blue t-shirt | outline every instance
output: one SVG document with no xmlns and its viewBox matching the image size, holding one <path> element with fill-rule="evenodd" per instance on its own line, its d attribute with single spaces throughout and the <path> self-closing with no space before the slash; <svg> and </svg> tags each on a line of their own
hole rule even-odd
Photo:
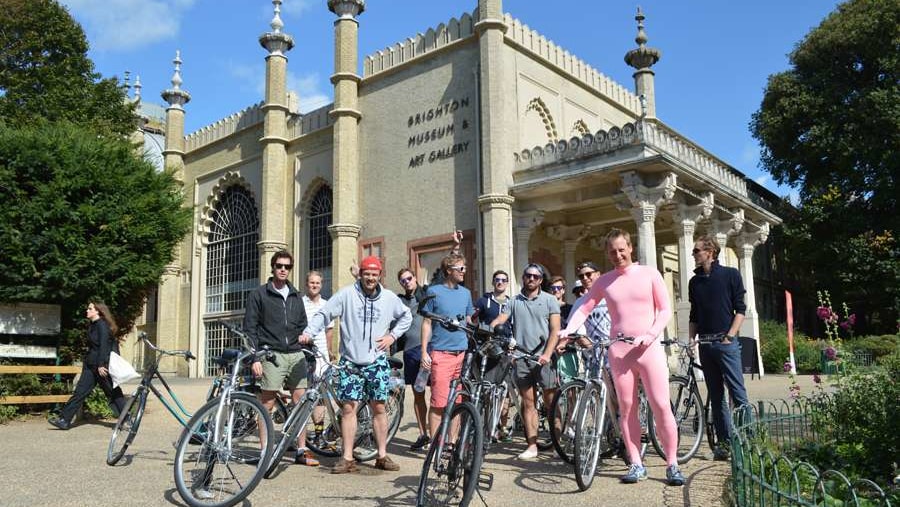
<svg viewBox="0 0 900 507">
<path fill-rule="evenodd" d="M 471 293 L 467 288 L 460 286 L 452 289 L 443 284 L 428 286 L 427 295 L 435 295 L 434 299 L 429 299 L 422 308 L 428 312 L 451 318 L 455 318 L 460 315 L 467 317 L 473 315 L 473 309 Z M 432 321 L 432 335 L 429 344 L 429 349 L 441 351 L 456 351 L 468 349 L 468 341 L 464 330 L 450 331 L 439 323 Z"/>
</svg>

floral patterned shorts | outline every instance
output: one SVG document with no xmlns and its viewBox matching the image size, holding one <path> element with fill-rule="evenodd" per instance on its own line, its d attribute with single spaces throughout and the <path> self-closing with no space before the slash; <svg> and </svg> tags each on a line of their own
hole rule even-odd
<svg viewBox="0 0 900 507">
<path fill-rule="evenodd" d="M 390 368 L 386 356 L 381 354 L 371 365 L 356 365 L 342 357 L 339 362 L 339 366 L 350 365 L 354 367 L 350 369 L 340 369 L 338 379 L 338 398 L 343 401 L 359 401 L 363 400 L 376 401 L 386 401 L 389 394 L 389 388 Z"/>
</svg>

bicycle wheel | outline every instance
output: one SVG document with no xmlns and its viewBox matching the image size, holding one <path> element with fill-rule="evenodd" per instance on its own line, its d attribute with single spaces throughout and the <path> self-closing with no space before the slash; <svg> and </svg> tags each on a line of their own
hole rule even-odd
<svg viewBox="0 0 900 507">
<path fill-rule="evenodd" d="M 441 440 L 447 441 L 451 440 L 446 433 L 434 436 L 424 462 L 418 487 L 416 503 L 417 507 L 454 505 L 467 506 L 471 500 L 477 486 L 483 458 L 483 435 L 481 418 L 476 409 L 469 401 L 455 406 L 450 414 L 451 420 L 458 420 L 459 433 L 454 441 L 442 446 L 438 445 Z M 442 447 L 440 456 L 437 452 Z"/>
<path fill-rule="evenodd" d="M 282 428 L 279 439 L 272 452 L 270 460 L 267 464 L 265 470 L 264 477 L 268 479 L 272 476 L 289 448 L 294 445 L 301 430 L 307 423 L 311 416 L 314 406 L 313 402 L 304 399 L 297 408 L 290 413 Z"/>
<path fill-rule="evenodd" d="M 392 390 L 386 403 L 386 409 L 388 420 L 388 426 L 387 441 L 390 442 L 397 432 L 401 424 L 404 411 L 404 403 L 406 390 L 405 386 L 400 386 Z"/>
<path fill-rule="evenodd" d="M 507 409 L 506 423 L 500 422 L 500 431 L 503 436 L 511 435 L 516 431 L 524 431 L 524 424 L 521 417 L 519 398 L 519 394 L 515 386 L 511 382 L 507 382 L 507 388 L 505 402 Z"/>
<path fill-rule="evenodd" d="M 341 456 L 342 442 L 340 424 L 340 407 L 333 407 L 333 410 L 328 410 L 325 404 L 331 401 L 320 399 L 315 408 L 322 410 L 322 420 L 318 423 L 314 422 L 315 414 L 311 417 L 307 423 L 307 447 L 313 452 L 324 457 L 336 457 Z"/>
<path fill-rule="evenodd" d="M 179 495 L 190 507 L 227 507 L 240 502 L 250 494 L 262 478 L 271 457 L 273 428 L 268 412 L 254 396 L 246 393 L 232 393 L 229 401 L 219 408 L 219 399 L 210 400 L 193 416 L 179 438 L 175 457 L 174 476 Z M 190 445 L 192 435 L 202 440 L 198 448 Z"/>
<path fill-rule="evenodd" d="M 689 379 L 682 376 L 672 376 L 669 381 L 670 398 L 678 435 L 677 459 L 679 464 L 687 463 L 699 450 L 706 425 L 699 392 L 695 386 L 692 387 Z M 657 453 L 665 459 L 665 454 L 656 432 L 654 423 L 651 435 L 651 441 Z"/>
<path fill-rule="evenodd" d="M 708 396 L 705 407 L 704 414 L 709 415 L 705 423 L 705 430 L 707 437 L 707 441 L 711 450 L 715 451 L 715 450 L 719 445 L 718 435 L 715 428 L 714 417 L 715 417 L 712 411 L 711 398 Z"/>
<path fill-rule="evenodd" d="M 137 391 L 130 397 L 121 413 L 113 430 L 108 448 L 106 463 L 111 466 L 114 465 L 123 457 L 126 450 L 135 437 L 139 428 L 146 404 L 147 391 L 139 387 Z"/>
<path fill-rule="evenodd" d="M 574 460 L 576 481 L 580 490 L 585 491 L 590 488 L 598 466 L 604 421 L 606 417 L 606 401 L 602 389 L 593 383 L 589 383 L 584 389 L 578 405 L 576 419 L 573 456 Z"/>
<path fill-rule="evenodd" d="M 550 434 L 553 446 L 562 460 L 570 464 L 574 464 L 574 444 L 576 411 L 577 401 L 585 387 L 585 381 L 576 379 L 567 383 L 555 393 L 550 409 L 551 421 Z"/>
<path fill-rule="evenodd" d="M 538 412 L 538 431 L 537 446 L 540 451 L 545 451 L 551 449 L 553 445 L 551 434 L 551 421 L 548 417 L 548 407 L 545 406 L 543 393 L 543 389 L 535 387 L 535 392 L 536 408 Z"/>
</svg>

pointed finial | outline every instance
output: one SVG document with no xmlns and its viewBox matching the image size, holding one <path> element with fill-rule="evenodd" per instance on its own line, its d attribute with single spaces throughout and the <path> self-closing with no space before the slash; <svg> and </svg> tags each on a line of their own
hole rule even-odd
<svg viewBox="0 0 900 507">
<path fill-rule="evenodd" d="M 135 95 L 134 100 L 138 103 L 141 99 L 141 92 L 142 86 L 139 75 L 136 75 L 136 78 L 134 86 L 135 91 Z"/>
<path fill-rule="evenodd" d="M 644 21 L 645 17 L 640 6 L 637 9 L 637 13 L 634 20 L 638 21 L 638 33 L 636 37 L 635 42 L 641 47 L 645 46 L 648 40 L 646 33 L 645 33 L 643 21 Z"/>
<path fill-rule="evenodd" d="M 124 73 L 124 86 L 126 91 L 126 95 L 127 97 L 130 93 L 131 86 L 130 81 L 130 74 L 131 74 L 129 70 L 125 70 Z"/>
<path fill-rule="evenodd" d="M 179 90 L 182 83 L 183 82 L 180 73 L 182 61 L 180 55 L 180 50 L 176 50 L 176 55 L 173 61 L 174 65 L 174 73 L 171 82 L 174 90 Z"/>
<path fill-rule="evenodd" d="M 272 0 L 274 7 L 274 16 L 272 20 L 270 25 L 273 30 L 273 33 L 280 33 L 285 25 L 280 17 L 281 7 L 282 0 Z"/>
</svg>

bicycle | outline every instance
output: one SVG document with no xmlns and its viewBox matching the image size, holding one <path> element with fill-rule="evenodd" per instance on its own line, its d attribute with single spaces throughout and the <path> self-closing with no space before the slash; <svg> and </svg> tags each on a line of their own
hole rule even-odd
<svg viewBox="0 0 900 507">
<path fill-rule="evenodd" d="M 348 364 L 338 365 L 330 362 L 326 356 L 313 345 L 302 350 L 307 356 L 325 362 L 326 367 L 321 376 L 312 375 L 312 382 L 298 403 L 291 406 L 281 430 L 281 435 L 275 447 L 264 476 L 268 479 L 272 477 L 283 457 L 296 440 L 301 431 L 306 427 L 308 432 L 307 445 L 311 451 L 323 456 L 336 457 L 341 455 L 343 445 L 341 431 L 340 418 L 341 410 L 334 387 L 339 370 L 356 370 L 354 366 Z M 357 432 L 353 443 L 354 457 L 357 461 L 368 461 L 377 457 L 378 450 L 374 434 L 373 415 L 368 403 L 360 403 L 357 412 Z M 393 358 L 388 358 L 392 368 L 391 392 L 386 403 L 388 414 L 388 443 L 399 427 L 405 393 L 405 387 L 396 373 L 396 368 L 399 361 Z M 318 405 L 323 405 L 325 409 L 324 418 L 318 430 L 312 419 L 313 412 Z"/>
<path fill-rule="evenodd" d="M 449 329 L 464 331 L 471 345 L 465 353 L 459 377 L 451 380 L 447 406 L 444 411 L 439 429 L 433 437 L 421 471 L 416 501 L 416 506 L 468 505 L 477 490 L 483 458 L 501 415 L 507 385 L 505 379 L 497 384 L 483 379 L 488 358 L 503 349 L 518 359 L 537 361 L 537 356 L 515 348 L 515 340 L 471 324 L 461 324 L 462 317 L 454 319 L 424 311 L 420 305 L 420 314 Z M 476 355 L 480 355 L 479 380 L 473 375 L 472 364 Z M 482 399 L 489 400 L 482 406 Z"/>
<path fill-rule="evenodd" d="M 618 341 L 633 343 L 634 337 L 625 337 L 620 334 L 615 339 L 593 344 L 586 366 L 583 391 L 578 398 L 574 422 L 574 442 L 573 457 L 576 481 L 580 490 L 585 491 L 590 488 L 601 456 L 601 447 L 605 439 L 608 445 L 604 458 L 617 454 L 629 464 L 628 458 L 619 420 L 617 394 L 606 359 L 609 347 Z M 639 450 L 641 460 L 646 452 L 647 444 L 644 434 L 653 435 L 653 419 L 642 388 L 639 392 L 639 417 L 641 421 L 642 433 L 641 445 Z"/>
<path fill-rule="evenodd" d="M 177 492 L 189 506 L 226 507 L 242 501 L 255 489 L 261 479 L 272 452 L 273 425 L 270 414 L 252 393 L 239 391 L 241 369 L 258 359 L 275 360 L 274 355 L 267 347 L 259 351 L 228 352 L 221 361 L 232 363 L 231 374 L 222 378 L 218 396 L 210 400 L 193 415 L 182 432 L 176 444 L 174 475 Z"/>
<path fill-rule="evenodd" d="M 684 373 L 670 376 L 669 387 L 672 408 L 678 430 L 678 463 L 683 464 L 690 460 L 698 451 L 705 432 L 710 448 L 714 450 L 718 444 L 714 423 L 711 416 L 711 400 L 701 396 L 695 370 L 702 367 L 696 361 L 694 345 L 700 343 L 700 340 L 695 339 L 686 344 L 680 343 L 676 340 L 661 340 L 662 345 L 680 347 L 679 362 Z M 654 446 L 660 455 L 665 457 L 655 433 L 652 437 Z"/>
<path fill-rule="evenodd" d="M 150 342 L 146 333 L 142 332 L 138 335 L 139 340 L 156 352 L 156 356 L 151 366 L 145 370 L 140 382 L 120 413 L 112 433 L 108 447 L 106 461 L 108 465 L 112 466 L 119 462 L 136 436 L 144 414 L 149 393 L 154 394 L 168 411 L 182 426 L 186 426 L 192 414 L 186 410 L 182 403 L 159 372 L 159 364 L 164 356 L 177 356 L 184 357 L 186 361 L 197 359 L 189 350 L 182 350 L 168 351 L 157 347 Z M 172 403 L 153 383 L 154 379 L 158 380 L 164 387 Z"/>
</svg>

